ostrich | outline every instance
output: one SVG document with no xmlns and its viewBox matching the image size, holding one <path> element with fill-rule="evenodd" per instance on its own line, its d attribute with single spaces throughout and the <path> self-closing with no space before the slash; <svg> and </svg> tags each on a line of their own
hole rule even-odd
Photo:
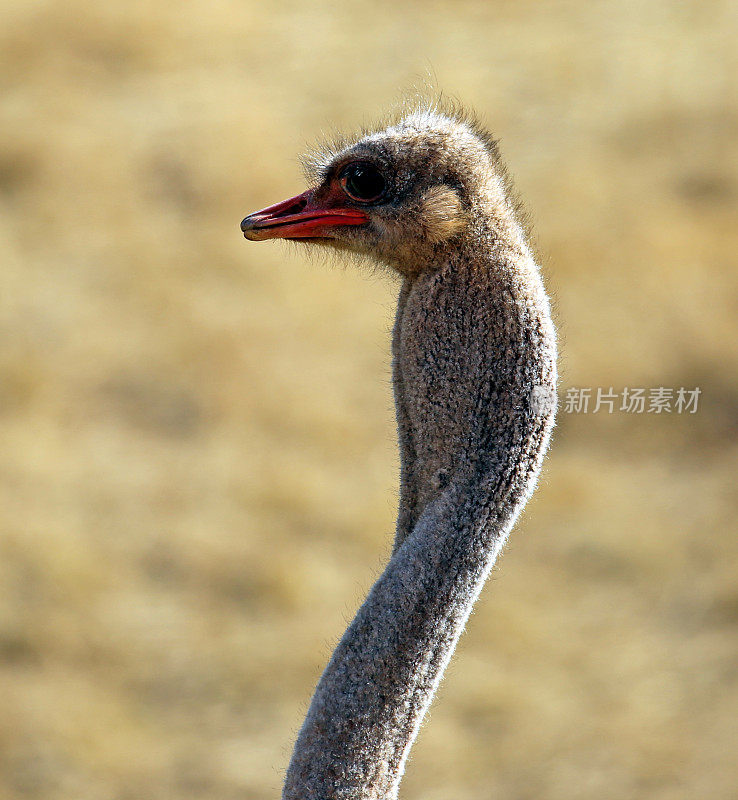
<svg viewBox="0 0 738 800">
<path fill-rule="evenodd" d="M 246 238 L 255 241 L 278 238 L 314 243 L 368 256 L 400 274 L 402 282 L 392 340 L 394 391 L 401 460 L 399 509 L 393 551 L 388 564 L 344 634 L 318 684 L 287 769 L 282 800 L 394 800 L 408 754 L 475 601 L 517 517 L 534 488 L 555 417 L 556 343 L 547 295 L 516 211 L 494 141 L 467 113 L 434 107 L 409 111 L 387 127 L 313 155 L 306 164 L 311 187 L 301 195 L 248 215 L 240 225 Z"/>
</svg>

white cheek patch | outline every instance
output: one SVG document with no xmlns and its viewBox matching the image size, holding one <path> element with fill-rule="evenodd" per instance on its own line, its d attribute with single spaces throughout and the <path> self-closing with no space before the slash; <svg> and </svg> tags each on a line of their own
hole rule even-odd
<svg viewBox="0 0 738 800">
<path fill-rule="evenodd" d="M 437 186 L 428 190 L 421 199 L 419 213 L 419 219 L 424 229 L 427 239 L 435 244 L 445 241 L 460 231 L 464 226 L 466 221 L 464 211 L 457 193 L 451 188 L 447 186 Z"/>
</svg>

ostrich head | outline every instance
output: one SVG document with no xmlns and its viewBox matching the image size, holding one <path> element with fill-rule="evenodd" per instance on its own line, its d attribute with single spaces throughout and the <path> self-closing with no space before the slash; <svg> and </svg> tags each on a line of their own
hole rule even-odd
<svg viewBox="0 0 738 800">
<path fill-rule="evenodd" d="M 496 146 L 476 125 L 460 116 L 425 110 L 413 112 L 381 131 L 365 135 L 353 143 L 316 152 L 306 160 L 306 171 L 312 187 L 302 194 L 247 216 L 240 225 L 246 238 L 254 241 L 277 238 L 320 243 L 334 248 L 369 255 L 409 276 L 432 264 L 446 247 L 458 247 L 461 239 L 484 236 L 482 220 L 507 222 L 509 206 L 505 201 L 505 178 L 498 166 Z"/>
</svg>

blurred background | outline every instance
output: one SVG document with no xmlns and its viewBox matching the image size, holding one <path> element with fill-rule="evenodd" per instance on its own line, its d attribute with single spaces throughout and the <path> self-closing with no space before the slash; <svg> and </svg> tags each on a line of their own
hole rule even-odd
<svg viewBox="0 0 738 800">
<path fill-rule="evenodd" d="M 561 414 L 544 477 L 478 605 L 410 760 L 401 795 L 408 800 L 724 799 L 738 797 L 738 561 L 736 473 L 738 469 L 738 18 L 730 0 L 591 2 L 263 2 L 227 0 L 111 3 L 4 1 L 0 11 L 0 799 L 93 800 L 276 799 L 298 725 L 332 648 L 389 555 L 396 503 L 397 461 L 389 371 L 389 334 L 398 286 L 384 276 L 337 268 L 284 243 L 246 244 L 237 226 L 245 213 L 303 190 L 297 155 L 325 132 L 369 123 L 424 80 L 473 106 L 494 131 L 531 216 L 561 335 L 561 387 L 701 387 L 697 414 Z"/>
</svg>

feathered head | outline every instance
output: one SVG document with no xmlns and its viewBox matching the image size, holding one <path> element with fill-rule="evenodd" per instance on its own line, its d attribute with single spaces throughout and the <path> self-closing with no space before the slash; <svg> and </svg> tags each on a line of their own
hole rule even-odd
<svg viewBox="0 0 738 800">
<path fill-rule="evenodd" d="M 495 141 L 466 114 L 429 108 L 411 111 L 379 131 L 366 131 L 352 143 L 344 140 L 311 152 L 304 161 L 311 188 L 300 195 L 247 216 L 240 225 L 246 238 L 255 241 L 277 238 L 315 242 L 370 255 L 404 273 L 416 272 L 443 248 L 454 246 L 469 228 L 488 225 L 490 218 L 503 220 L 512 209 L 507 199 L 505 173 L 500 165 Z"/>
</svg>

